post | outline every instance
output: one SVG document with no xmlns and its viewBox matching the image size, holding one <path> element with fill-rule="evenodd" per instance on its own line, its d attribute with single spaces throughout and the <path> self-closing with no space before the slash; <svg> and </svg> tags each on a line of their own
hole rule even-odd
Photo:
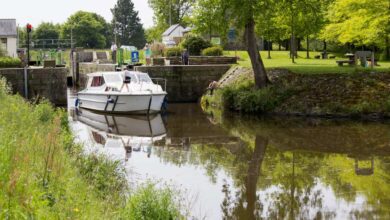
<svg viewBox="0 0 390 220">
<path fill-rule="evenodd" d="M 26 41 L 27 47 L 27 66 L 29 66 L 30 62 L 30 33 L 31 32 L 27 31 L 27 43 Z"/>
<path fill-rule="evenodd" d="M 24 95 L 27 100 L 28 98 L 28 68 L 27 64 L 24 68 Z"/>
</svg>

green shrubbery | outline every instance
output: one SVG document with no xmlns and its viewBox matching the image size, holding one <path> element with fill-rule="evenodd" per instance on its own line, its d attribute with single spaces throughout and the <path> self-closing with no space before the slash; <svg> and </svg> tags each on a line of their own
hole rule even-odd
<svg viewBox="0 0 390 220">
<path fill-rule="evenodd" d="M 292 91 L 288 89 L 275 86 L 270 86 L 266 88 L 257 90 L 253 88 L 253 83 L 243 83 L 243 85 L 236 87 L 229 87 L 222 89 L 222 99 L 225 106 L 230 109 L 235 111 L 239 111 L 249 113 L 253 113 L 257 112 L 264 113 L 269 112 L 273 110 L 287 98 L 292 94 Z"/>
<path fill-rule="evenodd" d="M 188 49 L 190 55 L 195 56 L 201 55 L 202 50 L 204 49 L 212 46 L 210 42 L 205 40 L 202 37 L 192 36 L 188 38 L 182 43 L 182 47 Z"/>
<path fill-rule="evenodd" d="M 167 48 L 165 52 L 165 56 L 168 57 L 180 57 L 182 52 L 182 49 L 179 47 L 173 47 L 171 48 Z"/>
<path fill-rule="evenodd" d="M 126 208 L 127 212 L 124 213 L 125 219 L 135 220 L 142 219 L 164 220 L 169 219 L 182 219 L 182 216 L 178 207 L 178 201 L 177 194 L 179 193 L 171 189 L 171 187 L 166 187 L 163 189 L 158 189 L 153 183 L 149 182 L 144 185 L 137 190 L 137 192 L 131 195 Z"/>
<path fill-rule="evenodd" d="M 21 62 L 19 58 L 4 57 L 0 57 L 0 68 L 14 68 L 21 67 Z"/>
<path fill-rule="evenodd" d="M 215 47 L 210 47 L 203 50 L 202 53 L 203 56 L 222 56 L 223 54 L 223 48 L 219 46 L 213 46 Z"/>
<path fill-rule="evenodd" d="M 62 110 L 54 108 L 50 103 L 45 101 L 37 105 L 32 105 L 17 95 L 10 95 L 8 86 L 4 80 L 0 78 L 0 197 L 0 219 L 128 219 L 134 216 L 140 216 L 139 212 L 148 206 L 148 212 L 141 213 L 143 219 L 155 219 L 156 213 L 163 213 L 161 220 L 166 216 L 171 216 L 175 219 L 179 218 L 178 206 L 173 198 L 175 194 L 167 194 L 167 189 L 157 189 L 149 185 L 139 191 L 134 191 L 134 198 L 143 203 L 139 203 L 128 199 L 129 191 L 125 173 L 118 162 L 112 161 L 103 156 L 94 154 L 86 155 L 81 146 L 73 144 L 73 136 L 68 128 L 67 113 Z M 153 201 L 149 200 L 152 195 L 145 193 L 145 189 L 153 193 Z"/>
</svg>

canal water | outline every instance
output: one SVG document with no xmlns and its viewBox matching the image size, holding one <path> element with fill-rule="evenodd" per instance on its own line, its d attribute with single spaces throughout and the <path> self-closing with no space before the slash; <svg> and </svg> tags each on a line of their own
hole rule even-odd
<svg viewBox="0 0 390 220">
<path fill-rule="evenodd" d="M 122 161 L 125 166 L 130 183 L 142 182 L 151 179 L 157 182 L 166 183 L 180 190 L 186 200 L 187 207 L 194 219 L 258 219 L 262 218 L 281 219 L 390 219 L 390 123 L 358 122 L 342 120 L 308 119 L 298 118 L 270 118 L 248 117 L 235 115 L 223 116 L 218 112 L 203 112 L 197 104 L 170 104 L 168 114 L 148 117 L 134 116 L 115 116 L 95 113 L 85 110 L 76 111 L 72 106 L 75 101 L 69 100 L 70 125 L 78 140 L 84 144 L 87 151 L 103 153 L 113 159 Z"/>
</svg>

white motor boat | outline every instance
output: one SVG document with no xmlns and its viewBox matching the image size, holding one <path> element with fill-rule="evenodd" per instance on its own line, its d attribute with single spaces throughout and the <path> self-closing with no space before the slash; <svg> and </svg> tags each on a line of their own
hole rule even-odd
<svg viewBox="0 0 390 220">
<path fill-rule="evenodd" d="M 166 85 L 166 81 L 162 79 L 156 79 L 154 80 L 165 81 L 164 90 L 161 85 L 154 83 L 147 73 L 131 71 L 124 71 L 122 72 L 101 72 L 88 74 L 89 79 L 85 90 L 78 92 L 77 105 L 82 108 L 103 112 L 125 114 L 154 114 L 160 112 L 164 101 L 167 94 L 165 90 Z"/>
</svg>

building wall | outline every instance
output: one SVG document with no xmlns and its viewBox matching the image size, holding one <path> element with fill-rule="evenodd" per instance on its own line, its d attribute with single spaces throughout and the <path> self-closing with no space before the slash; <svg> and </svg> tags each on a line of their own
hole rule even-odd
<svg viewBox="0 0 390 220">
<path fill-rule="evenodd" d="M 9 37 L 8 39 L 7 37 L 7 48 L 8 56 L 16 58 L 17 56 L 17 38 L 13 38 Z"/>
</svg>

